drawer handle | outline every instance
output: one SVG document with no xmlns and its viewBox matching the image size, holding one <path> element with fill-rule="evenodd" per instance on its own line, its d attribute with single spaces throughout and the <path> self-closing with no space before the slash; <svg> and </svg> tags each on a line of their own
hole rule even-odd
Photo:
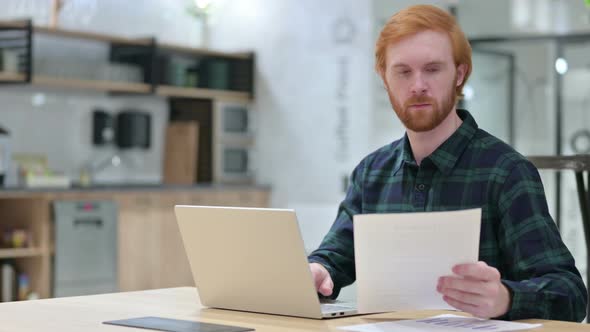
<svg viewBox="0 0 590 332">
<path fill-rule="evenodd" d="M 74 226 L 95 226 L 98 228 L 102 227 L 103 225 L 103 223 L 101 219 L 95 219 L 87 218 L 85 219 L 78 219 L 74 220 Z"/>
</svg>

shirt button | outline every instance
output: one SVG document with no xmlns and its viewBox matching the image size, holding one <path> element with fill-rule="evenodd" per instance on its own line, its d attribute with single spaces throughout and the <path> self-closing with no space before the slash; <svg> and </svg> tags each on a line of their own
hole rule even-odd
<svg viewBox="0 0 590 332">
<path fill-rule="evenodd" d="M 418 191 L 424 191 L 425 187 L 425 185 L 423 184 L 418 184 L 416 187 Z"/>
</svg>

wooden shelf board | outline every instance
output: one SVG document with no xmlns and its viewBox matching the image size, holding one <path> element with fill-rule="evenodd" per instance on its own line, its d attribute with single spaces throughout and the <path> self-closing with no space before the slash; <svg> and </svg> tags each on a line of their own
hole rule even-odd
<svg viewBox="0 0 590 332">
<path fill-rule="evenodd" d="M 150 85 L 143 83 L 137 83 L 106 81 L 63 78 L 57 78 L 45 76 L 34 76 L 32 80 L 33 84 L 38 86 L 89 90 L 109 92 L 134 93 L 147 94 L 151 93 L 151 89 Z M 168 97 L 202 98 L 246 102 L 251 101 L 252 97 L 249 93 L 245 92 L 228 91 L 212 89 L 193 88 L 162 85 L 157 87 L 156 91 L 156 95 Z M 0 72 L 0 81 L 11 82 L 25 82 L 25 74 Z"/>
<path fill-rule="evenodd" d="M 224 57 L 228 58 L 243 59 L 250 59 L 253 55 L 252 53 L 242 52 L 234 52 L 236 53 L 216 51 L 202 48 L 193 48 L 177 45 L 166 43 L 158 43 L 158 47 L 164 50 L 180 52 L 189 54 L 200 55 L 204 55 Z"/>
<path fill-rule="evenodd" d="M 78 39 L 85 39 L 103 42 L 126 44 L 130 45 L 145 46 L 149 46 L 151 42 L 147 39 L 134 39 L 92 32 L 80 31 L 69 30 L 65 29 L 44 27 L 39 26 L 35 26 L 34 29 L 35 32 L 51 35 L 64 37 Z"/>
<path fill-rule="evenodd" d="M 0 81 L 22 81 L 24 82 L 26 78 L 25 74 L 21 73 L 9 72 L 0 72 Z"/>
<path fill-rule="evenodd" d="M 146 93 L 150 93 L 150 85 L 142 83 L 119 82 L 109 81 L 89 80 L 62 78 L 57 78 L 42 76 L 33 76 L 33 84 L 42 86 L 66 88 L 77 89 L 83 89 L 101 91 L 109 92 Z"/>
<path fill-rule="evenodd" d="M 45 253 L 42 249 L 38 248 L 8 248 L 4 249 L 0 249 L 0 258 L 3 259 L 9 258 L 32 257 L 41 256 Z"/>
<path fill-rule="evenodd" d="M 245 92 L 226 91 L 211 89 L 193 88 L 170 86 L 161 85 L 157 87 L 156 92 L 157 95 L 169 97 L 205 98 L 209 98 L 222 100 L 247 102 L 252 100 L 250 93 Z"/>
<path fill-rule="evenodd" d="M 26 28 L 27 26 L 27 21 L 19 20 L 15 20 L 11 21 L 0 21 L 0 27 L 5 28 L 12 28 L 19 29 Z"/>
</svg>

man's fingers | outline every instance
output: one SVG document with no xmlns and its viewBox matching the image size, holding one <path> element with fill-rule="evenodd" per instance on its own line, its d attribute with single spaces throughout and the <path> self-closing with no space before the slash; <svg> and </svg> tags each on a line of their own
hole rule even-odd
<svg viewBox="0 0 590 332">
<path fill-rule="evenodd" d="M 315 288 L 319 291 L 323 281 L 324 281 L 326 272 L 323 271 L 323 267 L 320 264 L 316 263 L 311 263 L 309 266 L 313 276 Z"/>
<path fill-rule="evenodd" d="M 330 277 L 331 276 L 326 276 L 320 286 L 318 290 L 322 295 L 327 296 L 331 295 L 333 290 L 333 283 Z"/>
<path fill-rule="evenodd" d="M 440 292 L 445 289 L 452 289 L 464 292 L 483 295 L 489 293 L 490 283 L 483 281 L 470 279 L 466 279 L 449 276 L 440 278 L 436 289 Z"/>
<path fill-rule="evenodd" d="M 310 263 L 310 268 L 313 277 L 316 290 L 321 294 L 325 296 L 331 295 L 333 291 L 333 283 L 330 276 L 328 272 L 324 267 L 317 263 Z"/>
<path fill-rule="evenodd" d="M 483 300 L 483 298 L 481 295 L 472 293 L 464 292 L 453 289 L 444 289 L 442 292 L 443 295 L 456 301 L 478 307 Z"/>
<path fill-rule="evenodd" d="M 456 274 L 463 277 L 481 280 L 491 281 L 500 280 L 500 274 L 498 270 L 494 268 L 489 266 L 485 262 L 481 262 L 476 263 L 464 264 L 460 264 L 453 267 L 452 271 Z"/>
<path fill-rule="evenodd" d="M 480 311 L 478 307 L 473 305 L 456 300 L 447 296 L 443 296 L 443 300 L 453 307 L 461 311 L 463 311 L 471 314 L 477 317 L 484 318 L 490 318 L 488 317 L 484 317 L 485 315 Z"/>
<path fill-rule="evenodd" d="M 316 290 L 318 290 L 320 289 L 323 282 L 323 280 L 319 274 L 315 275 L 314 273 L 314 281 Z"/>
</svg>

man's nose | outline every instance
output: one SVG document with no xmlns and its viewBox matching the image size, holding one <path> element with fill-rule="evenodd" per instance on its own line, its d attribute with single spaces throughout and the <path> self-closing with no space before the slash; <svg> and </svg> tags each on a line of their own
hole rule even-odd
<svg viewBox="0 0 590 332">
<path fill-rule="evenodd" d="M 412 94 L 417 95 L 422 95 L 426 93 L 428 88 L 426 83 L 422 76 L 423 75 L 417 74 L 415 77 L 411 87 L 411 90 Z"/>
</svg>

